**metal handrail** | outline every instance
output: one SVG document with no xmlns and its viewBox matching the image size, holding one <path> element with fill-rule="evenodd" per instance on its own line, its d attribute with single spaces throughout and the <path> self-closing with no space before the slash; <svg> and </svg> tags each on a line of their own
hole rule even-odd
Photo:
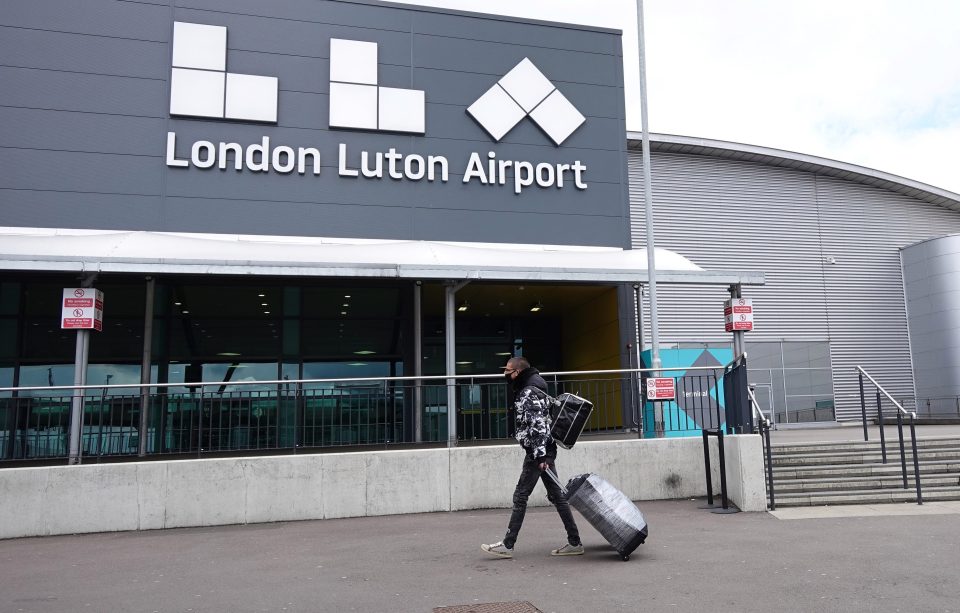
<svg viewBox="0 0 960 613">
<path fill-rule="evenodd" d="M 776 510 L 772 464 L 772 453 L 770 435 L 771 420 L 766 417 L 761 410 L 754 394 L 753 387 L 748 385 L 747 389 L 752 409 L 760 417 L 758 423 L 765 448 L 766 462 L 766 479 L 767 491 L 769 499 L 769 510 Z"/>
<path fill-rule="evenodd" d="M 911 412 L 906 409 L 892 396 L 871 376 L 860 366 L 856 366 L 855 369 L 865 376 L 874 384 L 878 391 L 887 397 L 904 416 L 908 416 L 912 415 L 915 419 L 917 413 Z"/>
<path fill-rule="evenodd" d="M 922 505 L 922 491 L 915 429 L 916 413 L 908 411 L 899 403 L 872 377 L 859 365 L 855 367 L 859 374 L 859 385 L 864 438 L 865 442 L 869 440 L 866 419 L 866 406 L 863 379 L 865 375 L 876 387 L 877 419 L 880 436 L 881 455 L 883 464 L 887 464 L 883 416 L 881 404 L 881 393 L 887 397 L 898 409 L 896 414 L 900 449 L 903 489 L 908 489 L 908 483 L 903 426 L 903 418 L 908 415 L 910 419 L 910 432 L 913 457 L 915 484 L 918 505 Z"/>
<path fill-rule="evenodd" d="M 342 382 L 373 382 L 398 381 L 499 379 L 503 378 L 502 374 L 476 374 L 472 375 L 433 375 L 339 378 L 232 381 L 227 382 L 230 386 L 251 385 L 285 385 Z M 83 390 L 91 389 L 95 390 L 137 388 L 202 387 L 224 385 L 224 380 L 202 382 L 110 384 L 41 386 L 0 387 L 0 392 L 17 391 Z M 672 367 L 619 369 L 572 371 L 540 372 L 543 377 L 575 375 L 641 373 L 654 373 L 668 371 L 717 371 L 722 367 Z"/>
</svg>

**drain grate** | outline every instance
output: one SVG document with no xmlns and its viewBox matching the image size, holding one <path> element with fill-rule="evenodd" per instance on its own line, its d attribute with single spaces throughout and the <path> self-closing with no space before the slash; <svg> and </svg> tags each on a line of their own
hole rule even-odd
<svg viewBox="0 0 960 613">
<path fill-rule="evenodd" d="M 468 605 L 457 605 L 445 607 L 438 607 L 433 609 L 433 613 L 543 613 L 529 602 L 514 601 L 516 602 L 480 603 Z"/>
</svg>

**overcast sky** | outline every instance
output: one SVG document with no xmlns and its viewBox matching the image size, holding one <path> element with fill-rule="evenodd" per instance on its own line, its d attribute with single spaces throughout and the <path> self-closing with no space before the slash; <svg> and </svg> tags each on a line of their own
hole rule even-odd
<svg viewBox="0 0 960 613">
<path fill-rule="evenodd" d="M 880 170 L 960 193 L 960 0 L 644 0 L 650 132 L 718 139 L 815 155 Z M 410 3 L 623 29 L 628 130 L 640 130 L 636 28 L 636 3 L 632 0 L 400 0 Z"/>
</svg>

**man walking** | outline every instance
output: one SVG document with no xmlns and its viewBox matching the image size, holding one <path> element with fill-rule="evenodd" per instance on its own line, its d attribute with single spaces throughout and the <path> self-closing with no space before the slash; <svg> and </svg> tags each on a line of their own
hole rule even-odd
<svg viewBox="0 0 960 613">
<path fill-rule="evenodd" d="M 516 438 L 526 453 L 520 476 L 513 495 L 513 505 L 507 533 L 501 542 L 480 545 L 483 551 L 498 557 L 510 558 L 524 518 L 529 497 L 539 478 L 545 484 L 549 501 L 554 504 L 566 530 L 568 543 L 551 551 L 551 556 L 582 555 L 584 551 L 575 521 L 565 495 L 559 485 L 542 472 L 550 469 L 556 474 L 555 462 L 557 447 L 550 434 L 551 421 L 550 404 L 546 382 L 524 357 L 514 357 L 509 360 L 504 368 L 504 375 L 511 388 L 516 414 Z"/>
</svg>

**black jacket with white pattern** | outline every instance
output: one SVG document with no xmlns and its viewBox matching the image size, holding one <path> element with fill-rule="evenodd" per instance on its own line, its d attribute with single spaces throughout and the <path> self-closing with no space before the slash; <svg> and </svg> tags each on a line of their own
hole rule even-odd
<svg viewBox="0 0 960 613">
<path fill-rule="evenodd" d="M 547 393 L 547 385 L 536 368 L 530 367 L 523 370 L 511 384 L 514 395 L 516 433 L 515 437 L 527 454 L 528 458 L 537 459 L 555 459 L 557 451 L 557 447 L 550 434 L 552 422 L 550 412 L 551 400 Z"/>
</svg>

